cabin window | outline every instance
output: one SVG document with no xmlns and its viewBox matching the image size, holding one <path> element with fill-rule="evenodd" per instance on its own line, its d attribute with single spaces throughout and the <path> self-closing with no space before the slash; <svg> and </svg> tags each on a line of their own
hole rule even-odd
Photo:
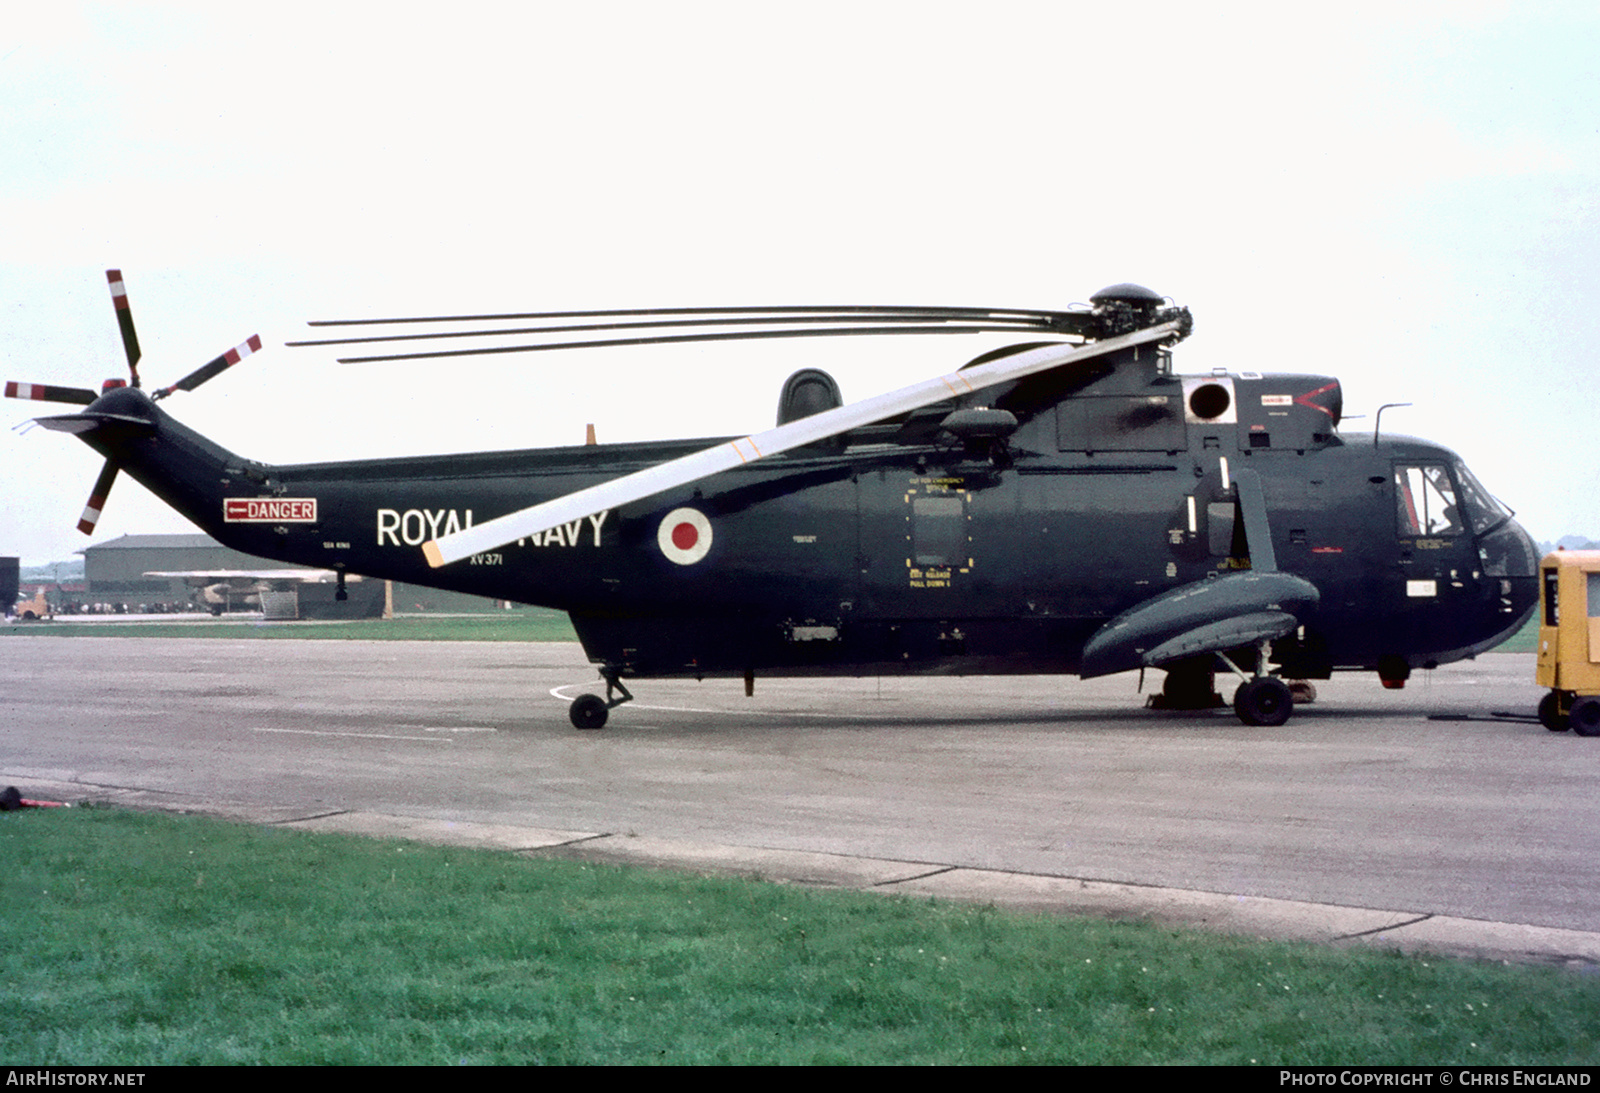
<svg viewBox="0 0 1600 1093">
<path fill-rule="evenodd" d="M 1600 572 L 1586 573 L 1587 583 L 1586 591 L 1587 597 L 1587 616 L 1592 619 L 1600 617 Z"/>
<path fill-rule="evenodd" d="M 1544 568 L 1543 573 L 1544 626 L 1554 627 L 1558 625 L 1559 613 L 1559 589 L 1558 570 L 1554 568 Z"/>
<path fill-rule="evenodd" d="M 1446 467 L 1440 463 L 1395 467 L 1395 478 L 1399 534 L 1403 537 L 1427 536 L 1438 537 L 1460 535 L 1464 529 L 1455 490 Z"/>
<path fill-rule="evenodd" d="M 914 564 L 918 566 L 943 566 L 965 561 L 967 536 L 964 502 L 960 496 L 948 495 L 912 497 L 912 540 Z"/>
</svg>

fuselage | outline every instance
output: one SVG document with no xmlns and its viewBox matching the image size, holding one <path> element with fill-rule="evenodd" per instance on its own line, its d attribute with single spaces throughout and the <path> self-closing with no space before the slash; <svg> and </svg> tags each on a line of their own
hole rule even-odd
<svg viewBox="0 0 1600 1093">
<path fill-rule="evenodd" d="M 1250 568 L 1234 477 L 1244 468 L 1260 476 L 1278 570 L 1310 580 L 1321 596 L 1273 651 L 1287 675 L 1322 677 L 1335 668 L 1427 667 L 1476 654 L 1519 628 L 1536 603 L 1536 555 L 1529 537 L 1447 449 L 1408 437 L 1340 437 L 1337 382 L 1323 376 L 1257 375 L 1176 376 L 1145 360 L 1063 394 L 1038 383 L 980 393 L 980 403 L 1010 408 L 1019 424 L 997 443 L 967 443 L 939 429 L 940 412 L 857 430 L 834 443 L 777 456 L 431 570 L 420 545 L 451 531 L 710 446 L 714 439 L 283 466 L 247 462 L 187 429 L 133 388 L 110 392 L 87 411 L 148 420 L 148 429 L 106 424 L 81 436 L 223 543 L 268 558 L 568 610 L 591 659 L 623 675 L 1076 672 L 1087 640 L 1113 617 L 1181 586 Z"/>
</svg>

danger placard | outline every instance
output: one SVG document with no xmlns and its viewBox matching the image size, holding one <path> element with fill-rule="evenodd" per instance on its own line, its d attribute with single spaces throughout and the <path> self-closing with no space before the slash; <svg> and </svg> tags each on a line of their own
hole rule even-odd
<svg viewBox="0 0 1600 1093">
<path fill-rule="evenodd" d="M 224 501 L 224 522 L 271 523 L 313 523 L 317 521 L 317 500 L 313 498 L 249 498 L 241 499 L 229 498 Z"/>
</svg>

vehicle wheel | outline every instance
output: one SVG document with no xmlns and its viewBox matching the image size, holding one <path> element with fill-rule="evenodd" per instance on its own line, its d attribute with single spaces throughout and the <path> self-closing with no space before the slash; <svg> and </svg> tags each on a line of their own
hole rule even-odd
<svg viewBox="0 0 1600 1093">
<path fill-rule="evenodd" d="M 1576 699 L 1570 708 L 1569 717 L 1570 728 L 1579 735 L 1589 737 L 1600 736 L 1600 696 L 1583 696 Z"/>
<path fill-rule="evenodd" d="M 1551 690 L 1541 700 L 1538 707 L 1538 718 L 1541 724 L 1552 732 L 1564 732 L 1570 728 L 1568 716 L 1561 713 L 1560 706 L 1561 697 L 1559 691 Z"/>
<path fill-rule="evenodd" d="M 1151 708 L 1171 710 L 1207 710 L 1223 704 L 1216 692 L 1214 673 L 1208 660 L 1178 662 L 1167 668 L 1160 696 L 1152 696 Z"/>
<path fill-rule="evenodd" d="M 1241 685 L 1235 695 L 1233 704 L 1236 713 L 1243 723 L 1254 726 L 1281 726 L 1287 721 L 1292 711 L 1293 701 L 1290 689 L 1282 680 L 1275 677 L 1266 676 L 1250 680 Z"/>
<path fill-rule="evenodd" d="M 585 730 L 601 729 L 607 722 L 609 711 L 606 701 L 598 695 L 585 694 L 577 697 L 572 703 L 569 709 L 569 718 L 574 727 Z"/>
</svg>

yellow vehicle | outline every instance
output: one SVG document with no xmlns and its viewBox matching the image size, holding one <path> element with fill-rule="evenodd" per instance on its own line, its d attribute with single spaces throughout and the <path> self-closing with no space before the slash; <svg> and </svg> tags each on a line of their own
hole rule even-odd
<svg viewBox="0 0 1600 1093">
<path fill-rule="evenodd" d="M 1542 724 L 1553 732 L 1571 729 L 1583 736 L 1600 736 L 1600 551 L 1560 551 L 1547 555 L 1541 562 L 1542 609 L 1535 682 L 1551 689 L 1539 704 L 1538 715 Z"/>
<path fill-rule="evenodd" d="M 52 618 L 53 614 L 45 591 L 42 587 L 32 598 L 18 600 L 13 609 L 12 613 L 17 620 L 34 620 Z"/>
</svg>

